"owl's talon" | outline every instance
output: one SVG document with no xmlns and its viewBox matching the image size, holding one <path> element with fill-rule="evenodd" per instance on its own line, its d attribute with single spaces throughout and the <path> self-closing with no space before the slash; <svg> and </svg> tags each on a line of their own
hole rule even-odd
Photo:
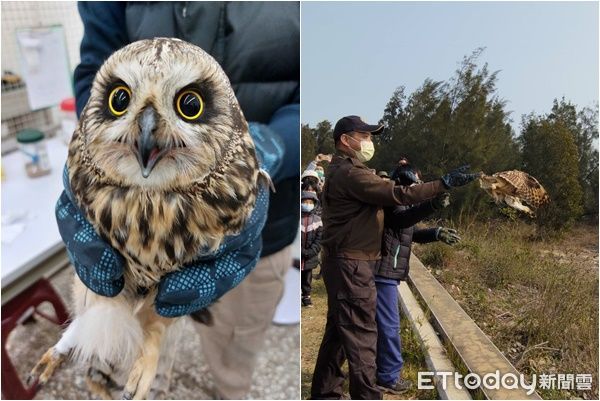
<svg viewBox="0 0 600 401">
<path fill-rule="evenodd" d="M 65 359 L 66 355 L 56 351 L 54 347 L 47 350 L 32 370 L 27 378 L 27 383 L 28 385 L 38 378 L 38 385 L 43 385 L 48 381 L 55 371 L 62 363 Z"/>
<path fill-rule="evenodd" d="M 132 400 L 133 398 L 133 394 L 131 392 L 127 392 L 127 391 L 122 394 L 122 400 Z"/>
</svg>

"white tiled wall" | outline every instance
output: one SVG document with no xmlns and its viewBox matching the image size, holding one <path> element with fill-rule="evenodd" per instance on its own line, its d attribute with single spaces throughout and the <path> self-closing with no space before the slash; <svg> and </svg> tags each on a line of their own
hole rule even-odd
<svg viewBox="0 0 600 401">
<path fill-rule="evenodd" d="M 70 64 L 72 71 L 79 62 L 79 48 L 83 33 L 83 27 L 77 9 L 76 1 L 54 2 L 3 1 L 1 5 L 2 35 L 2 71 L 7 70 L 19 73 L 20 68 L 17 56 L 18 52 L 15 32 L 19 29 L 55 25 L 62 25 L 65 31 L 67 47 Z"/>
<path fill-rule="evenodd" d="M 64 29 L 70 67 L 72 72 L 79 62 L 79 48 L 83 33 L 83 27 L 77 9 L 77 3 L 73 1 L 41 2 L 19 1 L 2 1 L 0 6 L 1 14 L 1 72 L 8 71 L 21 75 L 21 67 L 19 61 L 16 34 L 17 30 L 26 28 L 45 27 L 55 25 L 61 25 Z M 12 112 L 2 113 L 2 154 L 16 148 L 15 133 L 25 128 L 35 128 L 43 131 L 48 135 L 53 135 L 59 124 L 58 117 L 58 107 L 34 111 L 29 111 L 26 99 L 26 94 L 23 88 L 14 90 L 4 87 L 2 91 L 2 103 L 11 103 L 2 106 L 4 110 Z M 14 115 L 15 106 L 19 109 L 18 115 Z"/>
</svg>

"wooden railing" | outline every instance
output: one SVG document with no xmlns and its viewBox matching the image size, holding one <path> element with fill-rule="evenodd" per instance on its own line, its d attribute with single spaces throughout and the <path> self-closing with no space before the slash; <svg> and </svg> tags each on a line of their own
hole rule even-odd
<svg viewBox="0 0 600 401">
<path fill-rule="evenodd" d="M 487 336 L 413 254 L 410 261 L 409 287 L 405 282 L 399 286 L 401 308 L 415 330 L 419 335 L 430 371 L 441 371 L 455 370 L 442 343 L 444 342 L 450 346 L 469 372 L 476 373 L 481 379 L 487 374 L 495 374 L 498 370 L 500 376 L 511 373 L 520 378 L 519 373 Z M 537 393 L 527 394 L 527 390 L 519 385 L 512 389 L 506 389 L 500 384 L 497 389 L 484 386 L 479 387 L 487 399 L 541 399 Z M 454 380 L 447 380 L 449 387 L 442 389 L 440 380 L 436 380 L 439 397 L 446 399 L 464 399 L 468 397 L 464 385 L 461 392 L 454 384 Z M 415 297 L 421 301 L 428 313 L 423 312 Z M 430 315 L 429 321 L 425 316 Z"/>
</svg>

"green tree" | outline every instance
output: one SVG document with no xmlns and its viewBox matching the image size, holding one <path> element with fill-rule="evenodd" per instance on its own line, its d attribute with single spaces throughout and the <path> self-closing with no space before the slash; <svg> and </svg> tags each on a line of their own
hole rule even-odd
<svg viewBox="0 0 600 401">
<path fill-rule="evenodd" d="M 587 214 L 598 214 L 599 204 L 599 173 L 598 169 L 599 163 L 598 140 L 599 136 L 598 127 L 598 114 L 599 112 L 598 103 L 593 107 L 586 107 L 581 110 L 578 115 L 582 128 L 582 139 L 588 145 L 583 147 L 583 157 L 580 156 L 580 165 L 582 189 L 584 190 L 584 205 Z"/>
<path fill-rule="evenodd" d="M 308 124 L 301 124 L 301 159 L 302 169 L 306 168 L 306 167 L 314 158 L 316 154 L 316 140 L 312 130 Z"/>
<path fill-rule="evenodd" d="M 384 111 L 383 118 L 378 122 L 385 126 L 383 133 L 373 138 L 376 147 L 376 151 L 373 159 L 369 164 L 378 170 L 383 170 L 390 171 L 395 162 L 402 156 L 395 147 L 398 141 L 394 134 L 405 130 L 405 125 L 407 120 L 406 111 L 406 96 L 404 87 L 400 87 L 395 90 Z"/>
<path fill-rule="evenodd" d="M 318 123 L 316 127 L 313 131 L 316 141 L 316 153 L 329 154 L 334 153 L 335 149 L 333 138 L 333 131 L 332 126 L 330 122 L 325 120 Z"/>
<path fill-rule="evenodd" d="M 516 168 L 520 165 L 519 149 L 510 124 L 509 112 L 505 110 L 505 102 L 496 95 L 497 72 L 490 72 L 487 65 L 479 66 L 477 62 L 484 49 L 478 49 L 463 59 L 459 68 L 447 82 L 426 80 L 420 88 L 407 97 L 402 86 L 396 90 L 387 105 L 381 122 L 386 126 L 386 133 L 377 139 L 376 156 L 371 165 L 378 170 L 392 168 L 401 156 L 405 156 L 422 171 L 424 178 L 434 179 L 451 169 L 469 163 L 473 169 L 489 173 Z M 452 213 L 457 214 L 464 210 L 492 213 L 496 210 L 489 207 L 487 196 L 474 184 L 455 192 Z"/>
<path fill-rule="evenodd" d="M 582 214 L 582 192 L 579 180 L 579 162 L 577 146 L 573 135 L 567 124 L 553 116 L 539 117 L 531 114 L 523 117 L 523 130 L 520 140 L 522 144 L 524 170 L 537 178 L 547 191 L 551 199 L 550 204 L 538 212 L 538 222 L 541 227 L 555 231 L 567 228 Z"/>
<path fill-rule="evenodd" d="M 301 159 L 302 167 L 304 168 L 314 159 L 317 154 L 331 154 L 335 152 L 335 147 L 333 139 L 333 132 L 331 123 L 326 120 L 317 123 L 316 128 L 312 128 L 307 124 L 303 124 L 301 128 L 302 150 Z"/>
<path fill-rule="evenodd" d="M 584 108 L 578 111 L 575 105 L 567 101 L 563 98 L 559 101 L 555 98 L 551 112 L 547 117 L 552 121 L 560 121 L 570 132 L 573 136 L 578 152 L 579 181 L 584 194 L 584 205 L 587 213 L 597 213 L 598 207 L 598 151 L 594 145 L 594 140 L 598 138 L 598 107 L 590 108 Z"/>
</svg>

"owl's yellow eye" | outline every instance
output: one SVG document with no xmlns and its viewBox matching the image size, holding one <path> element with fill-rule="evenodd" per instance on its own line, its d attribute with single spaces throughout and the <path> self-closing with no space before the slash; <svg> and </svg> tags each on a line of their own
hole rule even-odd
<svg viewBox="0 0 600 401">
<path fill-rule="evenodd" d="M 108 101 L 108 106 L 111 113 L 115 116 L 120 116 L 125 113 L 130 102 L 131 96 L 131 92 L 129 88 L 123 85 L 119 85 L 112 90 L 109 96 Z"/>
<path fill-rule="evenodd" d="M 191 90 L 184 90 L 178 95 L 175 103 L 177 111 L 181 117 L 188 121 L 192 121 L 195 120 L 201 116 L 204 110 L 204 102 L 198 92 Z"/>
</svg>

